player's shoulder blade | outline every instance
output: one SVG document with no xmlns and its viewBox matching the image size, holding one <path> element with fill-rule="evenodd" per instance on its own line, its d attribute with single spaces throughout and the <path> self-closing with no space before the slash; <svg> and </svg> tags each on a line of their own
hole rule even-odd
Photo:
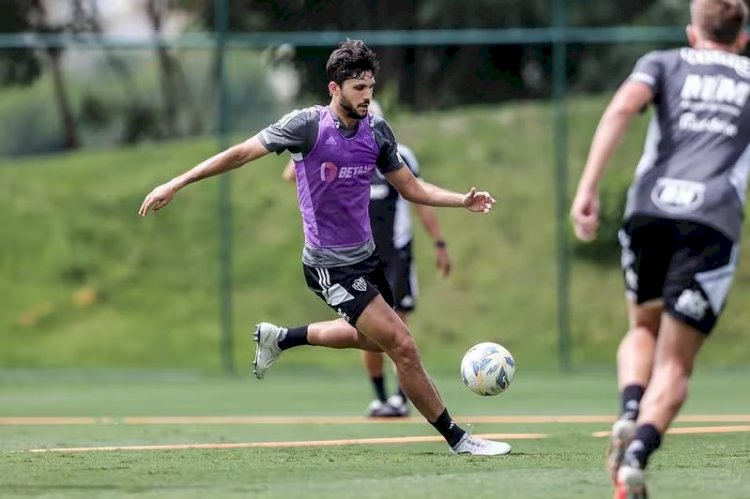
<svg viewBox="0 0 750 499">
<path fill-rule="evenodd" d="M 682 63 L 686 65 L 697 69 L 701 68 L 705 71 L 727 72 L 731 72 L 744 79 L 750 79 L 750 59 L 746 56 L 719 50 L 699 50 L 691 48 L 683 48 L 679 50 L 679 56 Z"/>
<path fill-rule="evenodd" d="M 669 73 L 671 69 L 680 64 L 681 55 L 680 57 L 681 49 L 677 48 L 675 49 L 665 49 L 653 50 L 644 54 L 640 59 L 640 62 L 645 63 L 657 64 L 664 68 Z"/>
</svg>

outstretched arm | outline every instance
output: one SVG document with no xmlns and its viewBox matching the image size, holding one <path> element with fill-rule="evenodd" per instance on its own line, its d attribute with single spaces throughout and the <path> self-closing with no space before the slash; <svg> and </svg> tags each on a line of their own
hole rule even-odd
<svg viewBox="0 0 750 499">
<path fill-rule="evenodd" d="M 466 195 L 450 191 L 417 179 L 407 167 L 402 167 L 385 174 L 387 179 L 399 192 L 406 200 L 420 204 L 443 207 L 463 207 L 472 212 L 490 213 L 495 200 L 488 192 L 478 192 L 473 187 Z"/>
<path fill-rule="evenodd" d="M 163 184 L 156 187 L 146 196 L 138 212 L 140 216 L 146 216 L 150 210 L 155 212 L 167 205 L 177 193 L 181 189 L 187 185 L 209 177 L 217 175 L 238 167 L 270 153 L 255 135 L 246 141 L 231 147 L 226 150 L 211 157 L 184 173 Z"/>
<path fill-rule="evenodd" d="M 578 185 L 577 192 L 571 208 L 571 215 L 576 235 L 579 239 L 587 241 L 595 238 L 598 225 L 599 204 L 598 193 L 599 183 L 612 156 L 625 134 L 632 117 L 643 109 L 653 98 L 652 88 L 640 81 L 628 81 L 622 85 L 615 95 L 602 116 L 594 135 L 584 170 Z"/>
<path fill-rule="evenodd" d="M 452 265 L 445 241 L 444 241 L 437 215 L 436 210 L 430 206 L 415 203 L 414 207 L 426 231 L 428 232 L 432 239 L 436 254 L 436 264 L 441 274 L 445 277 L 450 273 Z"/>
</svg>

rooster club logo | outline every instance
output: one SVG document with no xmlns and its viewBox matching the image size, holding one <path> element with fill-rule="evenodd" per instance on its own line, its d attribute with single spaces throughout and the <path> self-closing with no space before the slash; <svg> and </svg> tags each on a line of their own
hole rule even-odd
<svg viewBox="0 0 750 499">
<path fill-rule="evenodd" d="M 359 277 L 353 282 L 352 287 L 356 290 L 361 292 L 365 292 L 367 289 L 367 285 L 365 281 L 362 277 Z"/>
<path fill-rule="evenodd" d="M 321 164 L 320 171 L 321 180 L 325 182 L 333 182 L 337 178 L 338 174 L 338 167 L 334 163 L 330 162 L 325 162 Z"/>
</svg>

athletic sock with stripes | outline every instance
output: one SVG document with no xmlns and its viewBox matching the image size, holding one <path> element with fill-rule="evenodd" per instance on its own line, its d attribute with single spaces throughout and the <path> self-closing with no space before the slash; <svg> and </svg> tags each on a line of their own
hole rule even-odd
<svg viewBox="0 0 750 499">
<path fill-rule="evenodd" d="M 438 417 L 437 420 L 431 423 L 441 434 L 447 442 L 449 446 L 454 447 L 456 446 L 464 435 L 466 432 L 453 421 L 446 408 Z"/>
<path fill-rule="evenodd" d="M 640 406 L 640 402 L 644 394 L 644 387 L 637 384 L 632 384 L 624 387 L 621 396 L 621 412 L 620 419 L 625 419 L 634 421 L 638 418 Z"/>
<path fill-rule="evenodd" d="M 634 437 L 626 450 L 623 462 L 631 466 L 636 466 L 644 470 L 650 456 L 661 444 L 661 435 L 655 426 L 648 424 L 644 424 L 638 426 Z"/>
</svg>

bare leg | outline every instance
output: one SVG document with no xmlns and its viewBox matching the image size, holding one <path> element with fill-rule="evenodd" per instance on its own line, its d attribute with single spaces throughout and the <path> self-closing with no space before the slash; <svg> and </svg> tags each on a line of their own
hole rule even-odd
<svg viewBox="0 0 750 499">
<path fill-rule="evenodd" d="M 705 335 L 665 312 L 662 318 L 657 344 L 652 377 L 641 403 L 641 410 L 635 435 L 626 450 L 622 461 L 626 464 L 619 469 L 617 477 L 629 490 L 644 491 L 644 470 L 648 462 L 649 456 L 660 446 L 662 437 L 682 406 L 687 397 L 687 387 L 697 354 L 705 339 Z"/>
<path fill-rule="evenodd" d="M 359 332 L 352 326 L 341 318 L 336 320 L 308 324 L 307 339 L 310 345 L 322 346 L 339 349 L 355 348 L 371 352 L 382 352 L 382 349 L 374 342 Z"/>
<path fill-rule="evenodd" d="M 624 457 L 625 450 L 634 436 L 636 429 L 636 421 L 640 408 L 640 402 L 651 377 L 654 361 L 654 356 L 663 307 L 663 302 L 659 301 L 638 305 L 632 301 L 627 302 L 629 321 L 629 330 L 622 339 L 618 348 L 617 357 L 618 389 L 621 400 L 621 408 L 618 420 L 613 425 L 607 456 L 607 465 L 614 483 L 617 483 L 617 473 Z"/>
<path fill-rule="evenodd" d="M 408 312 L 401 310 L 397 310 L 396 313 L 397 315 L 401 320 L 408 329 L 409 321 L 408 323 L 409 312 Z M 391 362 L 392 369 L 395 375 L 398 376 L 395 363 Z"/>
<path fill-rule="evenodd" d="M 381 296 L 377 296 L 367 307 L 357 321 L 357 329 L 379 346 L 393 361 L 396 367 L 400 385 L 417 409 L 428 421 L 433 422 L 443 413 L 445 407 L 435 387 L 425 371 L 416 345 L 405 324 L 387 304 Z"/>
<path fill-rule="evenodd" d="M 363 334 L 342 319 L 313 323 L 308 326 L 307 340 L 310 345 L 321 346 L 340 349 L 353 348 L 364 350 L 365 354 L 374 358 L 381 357 L 385 347 L 379 346 L 376 341 Z M 442 401 L 432 381 L 424 371 L 415 345 L 404 323 L 379 295 L 366 309 L 357 324 L 359 327 L 363 317 L 371 308 L 375 301 L 379 301 L 389 312 L 390 319 L 397 328 L 398 334 L 405 335 L 408 340 L 406 343 L 412 345 L 399 349 L 399 352 L 414 350 L 419 368 L 426 378 L 441 409 L 429 420 L 434 421 L 444 408 Z M 400 385 L 408 397 L 413 400 L 408 388 L 407 389 L 400 380 Z M 394 362 L 399 378 L 403 378 L 398 372 L 398 362 Z M 415 407 L 427 417 L 419 408 L 414 401 Z M 380 371 L 382 374 L 382 360 L 380 360 Z M 406 354 L 405 359 L 410 360 L 410 356 Z"/>
<path fill-rule="evenodd" d="M 383 376 L 383 368 L 384 356 L 382 352 L 370 351 L 362 351 L 362 357 L 363 363 L 370 378 L 381 377 Z M 408 313 L 400 310 L 395 312 L 408 328 Z M 392 364 L 393 370 L 396 375 L 395 364 Z"/>
<path fill-rule="evenodd" d="M 622 339 L 618 348 L 617 357 L 618 379 L 618 386 L 620 390 L 629 385 L 639 385 L 644 387 L 648 385 L 652 372 L 658 332 L 663 311 L 663 306 L 661 302 L 650 304 L 637 305 L 630 300 L 627 305 L 630 325 L 629 330 Z"/>
<path fill-rule="evenodd" d="M 677 414 L 687 398 L 688 384 L 694 365 L 694 361 L 706 337 L 704 334 L 667 314 L 664 314 L 656 347 L 656 352 L 654 368 L 652 379 L 642 401 L 639 424 L 651 424 L 662 434 L 665 432 Z"/>
<path fill-rule="evenodd" d="M 408 327 L 409 322 L 408 321 L 409 316 L 411 312 L 410 312 L 400 310 L 396 312 L 399 317 L 404 323 Z M 440 394 L 432 379 L 428 373 L 428 378 L 433 385 L 437 394 L 440 398 Z M 408 395 L 403 390 L 400 386 L 402 393 L 406 401 L 408 399 Z M 398 375 L 396 368 L 396 364 L 392 363 L 394 374 Z M 442 397 L 441 400 L 442 403 Z"/>
</svg>

